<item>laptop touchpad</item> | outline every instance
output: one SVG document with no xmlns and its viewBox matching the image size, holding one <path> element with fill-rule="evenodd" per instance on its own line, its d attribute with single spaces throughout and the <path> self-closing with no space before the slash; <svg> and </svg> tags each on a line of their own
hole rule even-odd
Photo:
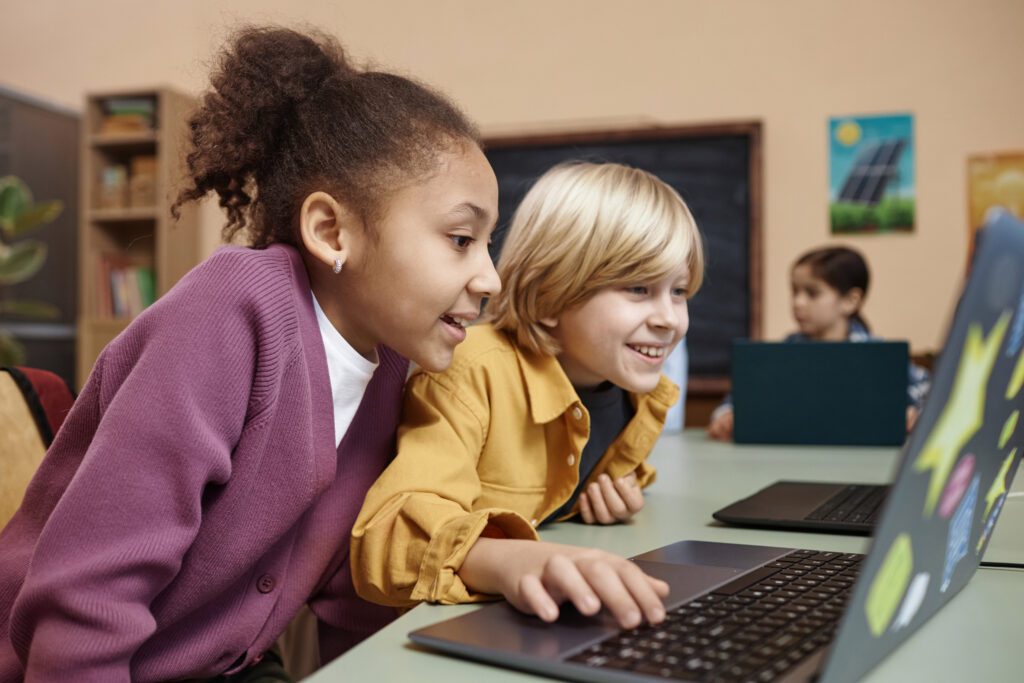
<svg viewBox="0 0 1024 683">
<path fill-rule="evenodd" d="M 736 568 L 686 564 L 686 565 L 633 560 L 645 573 L 669 583 L 670 593 L 665 602 L 670 606 L 676 605 L 704 592 L 713 587 L 727 582 L 744 571 Z"/>
</svg>

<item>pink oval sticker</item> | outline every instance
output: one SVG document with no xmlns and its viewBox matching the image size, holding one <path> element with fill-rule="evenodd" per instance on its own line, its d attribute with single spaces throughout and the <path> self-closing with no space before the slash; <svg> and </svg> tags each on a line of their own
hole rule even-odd
<svg viewBox="0 0 1024 683">
<path fill-rule="evenodd" d="M 942 518 L 949 518 L 953 513 L 968 487 L 975 467 L 975 456 L 967 453 L 956 465 L 949 479 L 942 495 L 939 507 L 939 513 Z"/>
</svg>

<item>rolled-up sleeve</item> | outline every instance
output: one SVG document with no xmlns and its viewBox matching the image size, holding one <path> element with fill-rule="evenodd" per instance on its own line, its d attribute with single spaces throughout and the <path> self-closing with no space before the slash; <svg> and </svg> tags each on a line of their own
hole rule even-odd
<svg viewBox="0 0 1024 683">
<path fill-rule="evenodd" d="M 445 379 L 434 375 L 418 374 L 411 379 L 406 390 L 396 458 L 370 490 L 353 530 L 351 553 L 355 588 L 362 598 L 385 605 L 408 606 L 424 601 L 452 604 L 491 599 L 495 597 L 472 592 L 457 575 L 467 554 L 481 535 L 507 538 L 538 539 L 534 528 L 523 516 L 504 509 L 473 509 L 482 492 L 477 468 L 479 457 L 487 437 L 489 417 L 486 375 L 481 375 L 459 383 L 458 392 Z"/>
</svg>

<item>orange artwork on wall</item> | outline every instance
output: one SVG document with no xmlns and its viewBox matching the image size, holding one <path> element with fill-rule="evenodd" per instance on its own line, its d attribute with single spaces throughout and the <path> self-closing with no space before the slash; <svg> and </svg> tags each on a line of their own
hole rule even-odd
<svg viewBox="0 0 1024 683">
<path fill-rule="evenodd" d="M 972 155 L 968 160 L 968 208 L 969 212 L 968 255 L 968 265 L 973 257 L 977 230 L 983 225 L 987 212 L 994 207 L 1000 207 L 1008 211 L 1018 218 L 1024 218 L 1024 152 Z"/>
</svg>

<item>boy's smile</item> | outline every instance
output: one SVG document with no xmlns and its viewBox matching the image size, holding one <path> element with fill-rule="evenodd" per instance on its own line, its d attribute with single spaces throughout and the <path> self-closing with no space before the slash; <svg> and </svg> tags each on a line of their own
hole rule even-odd
<svg viewBox="0 0 1024 683">
<path fill-rule="evenodd" d="M 557 357 L 572 384 L 578 387 L 592 387 L 608 381 L 630 392 L 647 393 L 657 386 L 665 359 L 688 329 L 688 311 L 686 295 L 687 272 L 685 266 L 656 282 L 626 287 L 614 287 L 601 290 L 581 304 L 565 311 L 553 323 L 552 334 L 563 348 Z"/>
</svg>

